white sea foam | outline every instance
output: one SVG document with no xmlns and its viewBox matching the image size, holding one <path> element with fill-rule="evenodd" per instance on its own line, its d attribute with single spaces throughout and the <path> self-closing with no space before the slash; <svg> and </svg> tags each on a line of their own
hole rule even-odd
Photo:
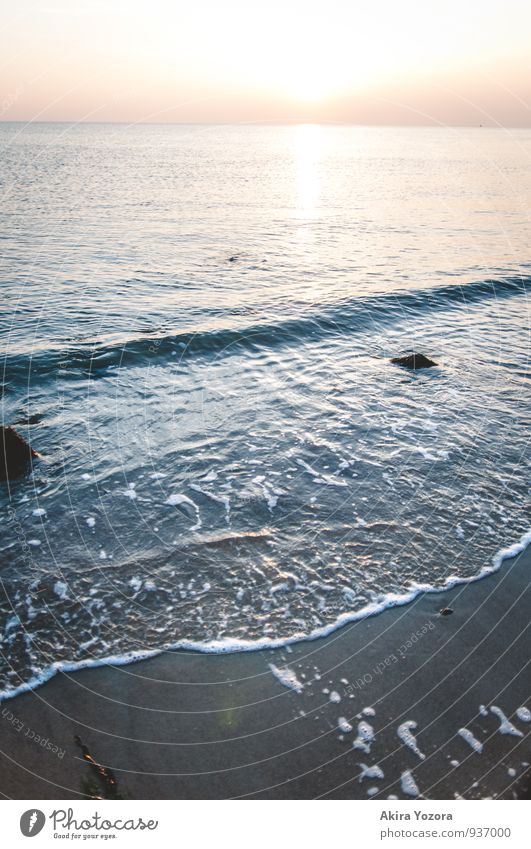
<svg viewBox="0 0 531 849">
<path fill-rule="evenodd" d="M 37 508 L 32 511 L 32 515 L 36 517 L 41 517 L 46 515 L 46 510 L 43 508 Z"/>
<path fill-rule="evenodd" d="M 425 759 L 425 755 L 418 749 L 416 738 L 412 732 L 417 728 L 417 722 L 410 720 L 401 724 L 398 728 L 397 735 L 407 747 L 411 749 L 420 759 Z"/>
<path fill-rule="evenodd" d="M 473 750 L 479 754 L 483 751 L 483 745 L 474 735 L 469 729 L 463 727 L 459 729 L 457 733 L 464 739 Z"/>
<path fill-rule="evenodd" d="M 61 581 L 57 581 L 54 585 L 54 591 L 56 595 L 63 599 L 67 598 L 68 588 L 67 584 Z"/>
<path fill-rule="evenodd" d="M 200 482 L 204 483 L 208 482 L 212 482 L 216 480 L 218 476 L 217 472 L 216 472 L 212 470 L 209 472 L 204 476 L 200 478 Z"/>
<path fill-rule="evenodd" d="M 448 460 L 450 456 L 450 452 L 446 450 L 431 451 L 422 446 L 417 445 L 412 448 L 415 452 L 419 453 L 427 460 L 435 462 L 440 461 L 444 461 Z"/>
<path fill-rule="evenodd" d="M 5 629 L 5 634 L 7 634 L 14 628 L 20 625 L 20 619 L 17 614 L 15 614 L 9 618 L 6 624 Z"/>
<path fill-rule="evenodd" d="M 516 713 L 518 719 L 524 722 L 531 722 L 531 711 L 524 706 L 517 708 Z"/>
<path fill-rule="evenodd" d="M 274 488 L 271 484 L 267 482 L 264 475 L 258 475 L 253 478 L 253 483 L 257 484 L 261 488 L 268 506 L 271 511 L 277 505 L 279 496 L 283 494 L 281 490 Z"/>
<path fill-rule="evenodd" d="M 358 723 L 357 736 L 352 745 L 356 749 L 360 749 L 368 754 L 375 738 L 373 726 L 363 720 Z"/>
<path fill-rule="evenodd" d="M 338 726 L 340 730 L 344 733 L 348 733 L 352 731 L 353 727 L 348 721 L 345 717 L 339 717 L 337 721 Z"/>
<path fill-rule="evenodd" d="M 384 778 L 384 773 L 382 769 L 377 765 L 369 766 L 363 763 L 359 763 L 360 769 L 361 767 L 361 772 L 358 779 L 360 783 L 365 779 L 372 780 L 379 780 Z"/>
<path fill-rule="evenodd" d="M 193 500 L 183 494 L 177 493 L 173 493 L 166 499 L 165 504 L 172 506 L 178 506 L 184 504 L 191 506 L 195 510 L 197 519 L 196 523 L 189 530 L 196 530 L 200 528 L 202 523 L 201 521 L 199 508 Z"/>
<path fill-rule="evenodd" d="M 483 568 L 478 574 L 470 578 L 449 577 L 442 586 L 416 585 L 408 592 L 401 594 L 388 594 L 385 599 L 370 603 L 358 611 L 340 614 L 335 621 L 307 633 L 295 633 L 288 638 L 282 637 L 263 637 L 256 640 L 236 638 L 225 638 L 209 641 L 180 640 L 174 643 L 165 644 L 156 649 L 130 652 L 119 655 L 106 656 L 75 661 L 57 661 L 24 683 L 5 690 L 0 694 L 0 702 L 33 689 L 49 680 L 59 671 L 72 672 L 78 669 L 108 665 L 125 665 L 153 657 L 172 650 L 196 651 L 203 653 L 228 653 L 280 648 L 284 649 L 291 644 L 323 638 L 349 623 L 361 620 L 381 612 L 386 609 L 407 604 L 414 600 L 421 592 L 438 593 L 443 592 L 457 585 L 470 584 L 498 571 L 505 559 L 514 557 L 526 549 L 531 542 L 531 530 L 523 535 L 518 542 L 507 548 L 499 551 L 493 559 L 492 564 Z M 28 540 L 28 544 L 41 545 L 40 540 Z"/>
<path fill-rule="evenodd" d="M 190 484 L 190 488 L 193 489 L 208 498 L 214 501 L 223 505 L 225 509 L 226 519 L 227 524 L 230 524 L 230 499 L 228 496 L 220 495 L 208 491 L 204 489 L 200 486 L 196 484 Z"/>
<path fill-rule="evenodd" d="M 410 770 L 406 770 L 401 773 L 401 786 L 402 792 L 406 795 L 414 797 L 419 797 L 420 793 L 419 789 L 414 778 Z"/>
<path fill-rule="evenodd" d="M 298 679 L 295 672 L 288 667 L 283 667 L 279 668 L 270 662 L 269 667 L 274 676 L 282 685 L 299 693 L 303 690 L 304 686 Z"/>
<path fill-rule="evenodd" d="M 331 486 L 344 487 L 349 486 L 347 482 L 332 475 L 320 473 L 307 463 L 300 458 L 295 461 L 309 473 L 313 475 L 315 483 Z"/>
<path fill-rule="evenodd" d="M 492 706 L 490 709 L 493 714 L 497 716 L 500 722 L 499 732 L 503 734 L 520 737 L 524 736 L 522 732 L 513 725 L 508 719 L 500 708 L 496 706 Z"/>
</svg>

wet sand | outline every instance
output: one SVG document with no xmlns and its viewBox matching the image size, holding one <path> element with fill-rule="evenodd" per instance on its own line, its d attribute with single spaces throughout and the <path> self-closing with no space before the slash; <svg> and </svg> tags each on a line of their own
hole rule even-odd
<svg viewBox="0 0 531 849">
<path fill-rule="evenodd" d="M 326 638 L 279 650 L 220 655 L 174 652 L 124 667 L 108 667 L 59 674 L 44 686 L 1 704 L 0 739 L 1 758 L 0 789 L 5 798 L 73 799 L 116 793 L 127 798 L 388 798 L 408 798 L 400 779 L 409 770 L 422 796 L 433 799 L 476 798 L 515 798 L 529 795 L 531 724 L 515 714 L 518 708 L 531 705 L 529 612 L 531 608 L 531 549 L 504 563 L 500 571 L 479 581 L 436 594 L 422 594 L 412 603 L 348 625 Z M 299 692 L 281 684 L 268 665 L 293 671 Z M 413 721 L 417 753 L 396 734 L 401 723 Z M 112 771 L 110 778 L 84 760 L 76 735 L 97 762 Z M 355 749 L 359 721 L 368 723 L 374 731 L 374 741 L 362 740 Z M 380 767 L 384 778 L 360 778 L 361 764 Z M 483 748 L 476 752 L 457 731 L 467 727 Z M 501 733 L 501 714 L 492 707 L 499 708 L 512 724 L 512 733 Z M 354 730 L 341 731 L 344 719 Z M 444 607 L 454 612 L 442 616 Z"/>
</svg>

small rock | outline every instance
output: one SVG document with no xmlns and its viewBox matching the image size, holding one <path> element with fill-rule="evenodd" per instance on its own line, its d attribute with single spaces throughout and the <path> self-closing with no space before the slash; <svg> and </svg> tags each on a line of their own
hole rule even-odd
<svg viewBox="0 0 531 849">
<path fill-rule="evenodd" d="M 2 427 L 0 429 L 0 480 L 6 481 L 23 475 L 27 470 L 32 458 L 40 456 L 29 445 L 23 437 L 12 427 Z"/>
<path fill-rule="evenodd" d="M 28 415 L 17 420 L 14 424 L 28 425 L 32 425 L 40 423 L 44 418 L 43 414 L 36 414 Z"/>
<path fill-rule="evenodd" d="M 409 369 L 416 370 L 438 366 L 435 362 L 423 354 L 414 353 L 394 358 L 390 359 L 392 363 Z"/>
<path fill-rule="evenodd" d="M 451 615 L 453 613 L 453 609 L 448 607 L 447 607 L 440 609 L 440 615 L 445 616 Z"/>
</svg>

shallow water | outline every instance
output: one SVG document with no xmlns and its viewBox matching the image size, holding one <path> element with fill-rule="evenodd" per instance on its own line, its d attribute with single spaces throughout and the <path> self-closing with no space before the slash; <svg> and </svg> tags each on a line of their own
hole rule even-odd
<svg viewBox="0 0 531 849">
<path fill-rule="evenodd" d="M 449 581 L 473 577 L 528 529 L 529 340 L 531 131 L 313 127 L 89 126 L 0 124 L 3 422 L 16 425 L 42 455 L 31 477 L 1 487 L 2 664 L 0 686 L 5 695 L 52 673 L 55 664 L 88 663 L 185 644 L 226 650 L 291 639 L 328 629 L 349 616 L 380 608 L 423 586 L 442 587 Z M 437 361 L 439 367 L 411 374 L 388 361 L 406 350 L 420 350 Z"/>
</svg>

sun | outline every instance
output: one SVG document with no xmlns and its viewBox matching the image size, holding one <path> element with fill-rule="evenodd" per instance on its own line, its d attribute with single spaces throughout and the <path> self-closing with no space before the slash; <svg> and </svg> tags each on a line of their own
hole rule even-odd
<svg viewBox="0 0 531 849">
<path fill-rule="evenodd" d="M 315 62 L 305 61 L 299 61 L 286 67 L 281 84 L 285 94 L 302 103 L 313 103 L 321 101 L 333 93 L 334 87 L 336 81 L 320 67 L 316 67 Z"/>
<path fill-rule="evenodd" d="M 325 78 L 320 68 L 310 61 L 308 57 L 302 55 L 293 64 L 287 75 L 287 86 L 295 97 L 303 101 L 316 101 L 322 99 L 326 92 L 327 87 Z"/>
</svg>

